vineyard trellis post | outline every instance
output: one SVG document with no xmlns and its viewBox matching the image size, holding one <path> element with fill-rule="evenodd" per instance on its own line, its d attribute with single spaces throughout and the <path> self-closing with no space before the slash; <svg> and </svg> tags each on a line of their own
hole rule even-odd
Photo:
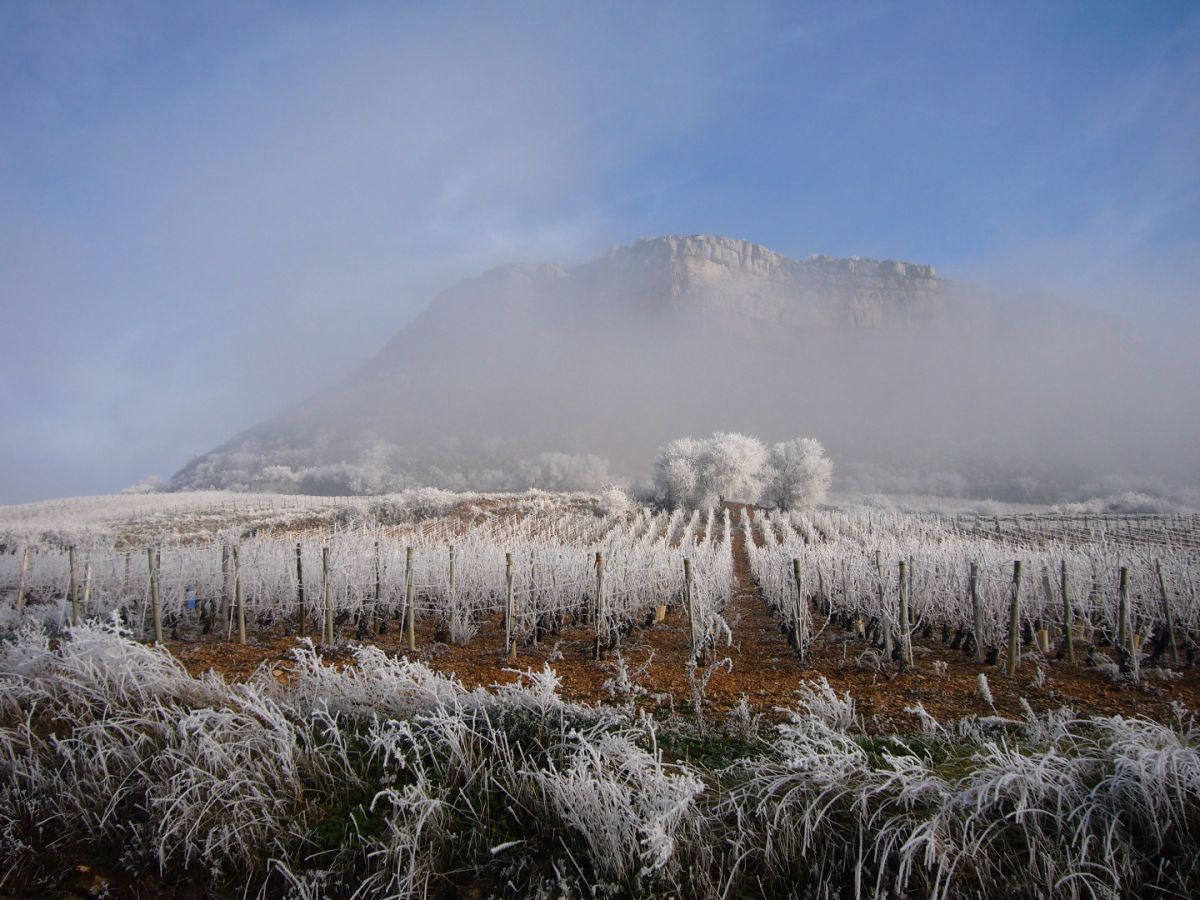
<svg viewBox="0 0 1200 900">
<path fill-rule="evenodd" d="M 1076 660 L 1074 641 L 1074 624 L 1071 603 L 1069 595 L 1068 572 L 1067 562 L 1064 558 L 1061 562 L 1061 590 L 1063 606 L 1063 617 L 1064 643 L 1068 662 L 1074 664 Z"/>
<path fill-rule="evenodd" d="M 604 559 L 602 553 L 598 552 L 595 555 L 596 582 L 594 607 L 595 623 L 595 646 L 594 659 L 603 659 L 603 643 L 606 627 L 606 613 L 603 590 L 604 586 Z"/>
<path fill-rule="evenodd" d="M 514 579 L 512 553 L 506 552 L 505 557 L 505 615 L 506 653 L 510 659 L 515 659 L 517 655 L 516 636 Z"/>
<path fill-rule="evenodd" d="M 1048 623 L 1039 617 L 1038 622 L 1037 637 L 1038 649 L 1045 657 L 1049 658 L 1050 648 Z M 1047 567 L 1043 567 L 1041 579 L 1045 603 L 1045 609 L 1050 610 L 1053 605 L 1053 592 Z"/>
<path fill-rule="evenodd" d="M 220 619 L 227 625 L 227 634 L 230 621 L 231 611 L 230 576 L 231 569 L 230 565 L 231 551 L 230 544 L 226 541 L 222 541 L 221 575 L 222 579 L 221 592 Z"/>
<path fill-rule="evenodd" d="M 72 626 L 79 626 L 78 582 L 77 575 L 76 547 L 73 543 L 68 548 L 69 579 L 68 584 L 68 599 L 71 610 L 71 620 Z"/>
<path fill-rule="evenodd" d="M 1120 669 L 1123 673 L 1129 674 L 1136 682 L 1139 677 L 1138 649 L 1131 626 L 1130 617 L 1128 573 L 1127 567 L 1121 566 L 1119 572 L 1119 647 Z"/>
<path fill-rule="evenodd" d="M 93 568 L 92 561 L 88 560 L 84 566 L 84 583 L 82 601 L 82 613 L 86 616 L 89 612 L 93 578 Z"/>
<path fill-rule="evenodd" d="M 969 579 L 969 592 L 972 606 L 975 652 L 976 663 L 982 665 L 985 661 L 985 651 L 983 641 L 983 612 L 978 590 L 978 562 L 973 560 L 970 564 Z"/>
<path fill-rule="evenodd" d="M 1022 564 L 1018 559 L 1014 563 L 1010 607 L 1008 645 L 1007 674 L 1015 677 L 1020 659 L 1020 589 L 1022 577 Z"/>
<path fill-rule="evenodd" d="M 890 617 L 886 608 L 886 600 L 883 579 L 882 554 L 878 548 L 875 553 L 878 605 L 885 655 L 886 659 L 891 660 L 894 650 L 894 646 L 892 634 Z"/>
<path fill-rule="evenodd" d="M 914 601 L 914 585 L 915 565 L 914 558 L 911 554 L 908 558 L 908 567 L 907 572 L 908 576 L 907 595 L 907 617 L 903 625 L 909 635 L 910 647 L 910 656 L 911 652 L 912 608 Z M 912 661 L 910 658 L 910 665 Z"/>
<path fill-rule="evenodd" d="M 405 580 L 406 626 L 408 647 L 409 651 L 416 651 L 415 626 L 413 556 L 413 546 L 406 546 L 406 563 Z"/>
<path fill-rule="evenodd" d="M 382 598 L 382 564 L 380 546 L 380 542 L 377 538 L 374 542 L 374 571 L 375 577 L 372 608 L 370 613 L 367 617 L 367 627 L 373 635 L 377 632 L 379 612 Z"/>
<path fill-rule="evenodd" d="M 452 640 L 457 640 L 457 636 L 462 631 L 457 599 L 457 586 L 456 549 L 454 545 L 449 545 L 448 600 L 450 623 L 450 632 Z"/>
<path fill-rule="evenodd" d="M 914 666 L 911 638 L 911 630 L 909 626 L 909 591 L 911 583 L 908 577 L 908 567 L 906 561 L 902 559 L 899 563 L 899 616 L 901 657 L 903 665 L 910 667 Z"/>
<path fill-rule="evenodd" d="M 297 542 L 295 546 L 295 554 L 297 589 L 297 633 L 302 636 L 305 631 L 305 604 L 302 553 L 302 542 Z"/>
<path fill-rule="evenodd" d="M 247 644 L 245 605 L 245 587 L 243 581 L 240 559 L 240 548 L 235 545 L 233 549 L 234 581 L 234 601 L 237 609 L 238 627 L 238 636 L 239 644 L 243 645 Z"/>
<path fill-rule="evenodd" d="M 684 583 L 685 601 L 688 615 L 691 655 L 692 659 L 696 659 L 698 652 L 698 630 L 693 595 L 693 573 L 690 559 L 686 558 L 683 560 L 684 574 Z"/>
<path fill-rule="evenodd" d="M 155 643 L 163 643 L 159 568 L 161 560 L 161 555 L 157 548 L 152 547 L 147 549 L 149 576 L 149 583 L 152 619 Z"/>
<path fill-rule="evenodd" d="M 30 563 L 30 547 L 27 543 L 23 549 L 22 560 L 18 590 L 16 598 L 16 609 L 18 613 L 24 609 L 28 575 Z"/>
<path fill-rule="evenodd" d="M 1172 663 L 1178 666 L 1179 660 L 1178 650 L 1175 635 L 1175 626 L 1173 612 L 1165 581 L 1161 560 L 1156 560 L 1156 571 L 1164 617 L 1164 626 L 1166 630 Z"/>
<path fill-rule="evenodd" d="M 1129 637 L 1126 613 L 1128 594 L 1127 568 L 1122 566 L 1118 572 L 1118 605 L 1117 628 L 1117 648 L 1119 657 L 1125 653 Z M 1124 662 L 1122 662 L 1122 670 L 1124 670 Z"/>
<path fill-rule="evenodd" d="M 538 606 L 536 586 L 536 550 L 530 550 L 530 595 L 528 603 L 528 613 L 531 617 L 532 622 L 531 635 L 531 640 L 534 645 L 538 644 Z"/>
<path fill-rule="evenodd" d="M 792 558 L 792 573 L 795 586 L 795 602 L 794 619 L 792 631 L 792 642 L 793 648 L 799 656 L 802 665 L 804 661 L 804 641 L 801 633 L 802 621 L 802 612 L 804 604 L 804 599 L 802 593 L 802 582 L 799 558 Z"/>
<path fill-rule="evenodd" d="M 334 622 L 333 599 L 331 589 L 330 564 L 330 548 L 326 543 L 322 548 L 322 578 L 324 617 L 322 632 L 322 643 L 327 646 L 331 646 L 334 641 Z"/>
</svg>

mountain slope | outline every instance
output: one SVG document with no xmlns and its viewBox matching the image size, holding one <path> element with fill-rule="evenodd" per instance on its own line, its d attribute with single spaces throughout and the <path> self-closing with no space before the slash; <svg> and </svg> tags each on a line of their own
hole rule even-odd
<svg viewBox="0 0 1200 900">
<path fill-rule="evenodd" d="M 646 239 L 579 266 L 527 265 L 501 267 L 450 288 L 345 381 L 192 461 L 171 479 L 172 487 L 298 490 L 313 493 L 367 493 L 423 485 L 480 489 L 593 487 L 612 477 L 640 477 L 647 472 L 655 447 L 678 435 L 740 429 L 773 441 L 804 433 L 825 441 L 844 476 L 887 469 L 933 473 L 939 485 L 975 484 L 986 494 L 1011 497 L 1016 480 L 1027 500 L 1040 495 L 1040 481 L 1084 481 L 1097 472 L 1117 471 L 1128 458 L 1146 459 L 1146 450 L 1112 421 L 1111 395 L 1129 391 L 1129 349 L 1112 323 L 1049 306 L 1006 304 L 938 277 L 932 266 L 869 259 L 789 258 L 747 241 L 705 236 Z"/>
</svg>

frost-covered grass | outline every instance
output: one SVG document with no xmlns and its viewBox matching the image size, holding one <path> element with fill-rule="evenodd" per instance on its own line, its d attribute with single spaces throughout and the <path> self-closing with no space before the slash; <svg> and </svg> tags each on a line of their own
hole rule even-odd
<svg viewBox="0 0 1200 900">
<path fill-rule="evenodd" d="M 721 731 L 698 735 L 678 722 L 656 722 L 632 711 L 563 702 L 553 671 L 525 672 L 518 683 L 485 692 L 372 648 L 360 650 L 354 666 L 335 670 L 307 647 L 298 651 L 293 678 L 281 685 L 267 671 L 243 685 L 189 676 L 167 653 L 133 642 L 112 627 L 92 624 L 73 629 L 55 646 L 29 628 L 0 649 L 0 869 L 5 892 L 27 887 L 39 868 L 60 872 L 64 860 L 80 859 L 191 880 L 203 888 L 310 897 L 450 895 L 468 883 L 502 895 L 545 896 L 1065 896 L 1195 895 L 1200 884 L 1195 848 L 1200 842 L 1200 729 L 1183 713 L 1173 726 L 1120 718 L 1077 719 L 1068 711 L 1014 721 L 992 718 L 940 723 L 918 708 L 911 737 L 867 737 L 851 699 L 818 682 L 802 687 L 796 708 L 773 733 L 733 715 Z"/>
</svg>

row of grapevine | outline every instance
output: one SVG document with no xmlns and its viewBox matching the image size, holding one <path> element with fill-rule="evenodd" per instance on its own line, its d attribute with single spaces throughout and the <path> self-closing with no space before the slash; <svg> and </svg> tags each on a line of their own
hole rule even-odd
<svg viewBox="0 0 1200 900">
<path fill-rule="evenodd" d="M 1172 636 L 1185 642 L 1200 629 L 1200 601 L 1196 589 L 1200 574 L 1200 560 L 1187 541 L 1162 542 L 1156 530 L 1146 529 L 1144 541 L 1078 541 L 1076 534 L 1051 530 L 978 534 L 946 519 L 850 510 L 791 514 L 757 512 L 745 521 L 752 570 L 769 605 L 784 618 L 800 648 L 812 636 L 813 624 L 808 601 L 830 614 L 861 622 L 878 642 L 893 650 L 901 633 L 900 604 L 906 605 L 910 633 L 929 635 L 935 628 L 958 643 L 967 635 L 979 646 L 1002 648 L 1010 633 L 1014 590 L 1017 595 L 1020 620 L 1027 634 L 1045 629 L 1063 637 L 1068 627 L 1086 643 L 1116 643 L 1125 626 L 1140 647 L 1143 638 L 1154 640 L 1160 653 Z M 1069 602 L 1071 621 L 1065 622 L 1064 588 Z M 1014 585 L 1014 563 L 1020 562 L 1021 579 Z M 1168 611 L 1175 621 L 1171 635 L 1166 630 Z M 1127 621 L 1122 625 L 1122 594 L 1127 604 Z"/>
<path fill-rule="evenodd" d="M 686 558 L 691 571 L 690 596 L 698 642 L 713 642 L 725 627 L 720 614 L 732 590 L 732 554 L 713 510 L 669 513 L 640 510 L 630 516 L 606 517 L 578 514 L 487 519 L 475 526 L 445 517 L 410 526 L 337 528 L 300 533 L 257 534 L 233 543 L 219 541 L 126 551 L 94 542 L 85 548 L 27 545 L 0 554 L 0 596 L 7 595 L 14 607 L 32 604 L 57 611 L 60 621 L 75 616 L 104 617 L 118 611 L 136 629 L 150 629 L 155 594 L 160 618 L 170 623 L 198 620 L 232 635 L 244 617 L 252 629 L 322 622 L 328 612 L 343 629 L 352 622 L 360 635 L 405 619 L 410 594 L 414 619 L 435 621 L 442 639 L 465 645 L 489 619 L 502 615 L 514 641 L 532 642 L 568 622 L 594 622 L 598 639 L 608 645 L 618 642 L 623 631 L 653 619 L 659 606 L 687 603 Z"/>
</svg>

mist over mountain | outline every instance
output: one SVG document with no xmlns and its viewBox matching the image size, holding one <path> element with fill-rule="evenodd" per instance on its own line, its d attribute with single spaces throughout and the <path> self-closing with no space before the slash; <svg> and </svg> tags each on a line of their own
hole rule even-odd
<svg viewBox="0 0 1200 900">
<path fill-rule="evenodd" d="M 823 441 L 835 462 L 837 487 L 1053 502 L 1133 489 L 1163 496 L 1200 476 L 1196 417 L 1171 413 L 1171 388 L 1195 383 L 1194 372 L 1148 354 L 1118 321 L 1048 301 L 1018 301 L 940 278 L 930 264 L 816 256 L 797 261 L 747 241 L 703 236 L 643 239 L 579 266 L 513 264 L 450 287 L 349 378 L 190 462 L 169 483 L 176 489 L 210 487 L 334 493 L 372 493 L 428 485 L 460 489 L 585 488 L 646 477 L 656 447 L 677 436 L 738 429 L 771 441 L 802 435 Z"/>
</svg>

